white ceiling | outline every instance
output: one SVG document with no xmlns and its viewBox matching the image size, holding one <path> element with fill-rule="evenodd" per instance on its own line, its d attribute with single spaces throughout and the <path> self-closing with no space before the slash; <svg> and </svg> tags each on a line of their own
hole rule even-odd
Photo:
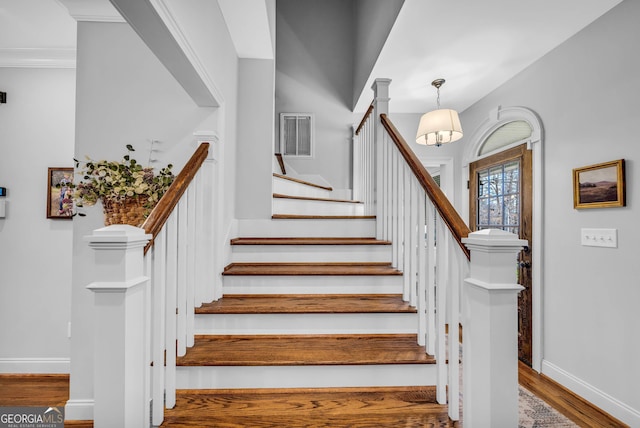
<svg viewBox="0 0 640 428">
<path fill-rule="evenodd" d="M 424 112 L 435 107 L 435 90 L 429 83 L 436 78 L 444 78 L 448 81 L 441 89 L 442 106 L 462 111 L 493 90 L 616 5 L 622 0 L 542 0 L 530 1 L 496 0 L 406 0 L 377 62 L 356 108 L 359 113 L 365 110 L 372 97 L 370 87 L 374 77 L 392 78 L 390 110 L 398 112 Z M 0 57 L 12 50 L 75 49 L 76 22 L 58 0 L 0 0 Z M 246 48 L 252 44 L 246 36 L 251 33 L 263 50 L 270 49 L 270 43 L 265 43 L 265 31 L 245 31 L 255 26 L 235 22 L 228 27 L 246 30 L 235 32 L 243 36 L 239 43 Z M 233 0 L 245 8 L 257 0 Z M 266 14 L 260 5 L 259 18 L 266 19 Z M 233 3 L 228 0 L 221 3 L 227 7 Z M 242 56 L 260 56 L 244 52 Z"/>
<path fill-rule="evenodd" d="M 464 110 L 592 22 L 622 0 L 540 0 L 530 1 L 496 0 L 406 0 L 356 107 L 357 112 L 365 111 L 372 98 L 371 85 L 374 78 L 391 78 L 390 97 L 390 110 L 394 112 L 425 112 L 436 107 L 436 91 L 430 84 L 435 78 L 443 78 L 447 81 L 440 91 L 442 107 Z"/>
</svg>

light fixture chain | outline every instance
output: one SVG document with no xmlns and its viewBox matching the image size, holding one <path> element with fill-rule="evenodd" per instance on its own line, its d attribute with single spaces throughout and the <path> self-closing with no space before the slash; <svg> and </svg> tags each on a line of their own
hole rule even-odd
<svg viewBox="0 0 640 428">
<path fill-rule="evenodd" d="M 437 90 L 437 108 L 440 109 L 440 89 L 438 85 Z"/>
</svg>

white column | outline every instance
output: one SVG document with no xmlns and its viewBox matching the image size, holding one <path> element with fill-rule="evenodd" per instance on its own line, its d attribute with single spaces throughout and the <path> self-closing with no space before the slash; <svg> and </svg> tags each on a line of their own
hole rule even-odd
<svg viewBox="0 0 640 428">
<path fill-rule="evenodd" d="M 86 287 L 94 293 L 95 304 L 94 369 L 94 424 L 95 428 L 128 427 L 141 427 L 149 425 L 148 405 L 145 401 L 145 387 L 148 380 L 148 369 L 149 363 L 146 359 L 146 299 L 148 295 L 148 278 L 143 275 L 143 249 L 152 237 L 142 229 L 127 225 L 113 225 L 93 231 L 92 235 L 84 237 L 95 251 L 95 281 Z"/>
<path fill-rule="evenodd" d="M 517 284 L 516 272 L 517 254 L 528 243 L 509 232 L 493 229 L 488 229 L 472 233 L 462 241 L 471 250 L 470 277 L 465 280 L 463 300 L 463 405 L 464 425 L 468 428 L 501 427 L 518 427 L 517 314 L 517 294 L 524 288 Z"/>
<path fill-rule="evenodd" d="M 374 109 L 372 118 L 374 122 L 374 154 L 375 158 L 374 163 L 374 193 L 376 206 L 375 211 L 378 220 L 376 223 L 376 238 L 383 239 L 382 221 L 383 213 L 383 204 L 378 202 L 381 195 L 377 193 L 382 191 L 382 184 L 383 182 L 381 173 L 383 169 L 383 133 L 385 131 L 380 121 L 380 114 L 388 114 L 389 110 L 389 87 L 391 79 L 378 78 L 374 82 L 372 86 L 374 93 Z"/>
</svg>

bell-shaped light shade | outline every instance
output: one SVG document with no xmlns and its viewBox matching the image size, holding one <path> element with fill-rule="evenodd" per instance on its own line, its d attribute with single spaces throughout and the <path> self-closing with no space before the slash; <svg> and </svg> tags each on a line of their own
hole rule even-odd
<svg viewBox="0 0 640 428">
<path fill-rule="evenodd" d="M 416 143 L 424 145 L 434 145 L 438 146 L 459 140 L 463 135 L 462 129 L 458 114 L 455 110 L 445 109 L 439 109 L 424 114 L 420 120 L 416 139 Z"/>
</svg>

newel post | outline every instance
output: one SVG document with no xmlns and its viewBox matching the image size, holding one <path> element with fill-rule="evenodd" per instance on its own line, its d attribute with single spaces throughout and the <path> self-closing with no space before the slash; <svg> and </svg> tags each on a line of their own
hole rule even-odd
<svg viewBox="0 0 640 428">
<path fill-rule="evenodd" d="M 528 243 L 511 233 L 495 229 L 486 229 L 471 234 L 462 240 L 471 251 L 470 276 L 464 281 L 463 304 L 463 398 L 464 427 L 474 428 L 495 427 L 518 427 L 518 386 L 517 297 L 523 287 L 517 284 L 517 258 L 519 251 Z"/>
<path fill-rule="evenodd" d="M 94 339 L 94 424 L 95 428 L 126 427 L 141 427 L 149 425 L 149 406 L 145 397 L 149 362 L 145 361 L 146 351 L 146 307 L 145 302 L 148 292 L 148 278 L 143 275 L 143 249 L 152 237 L 142 229 L 127 225 L 114 225 L 95 230 L 84 238 L 95 251 L 95 281 L 86 287 L 94 293 L 95 334 Z"/>
<path fill-rule="evenodd" d="M 374 187 L 375 213 L 378 220 L 376 223 L 376 236 L 379 240 L 383 238 L 383 209 L 383 205 L 380 201 L 381 194 L 383 186 L 383 164 L 384 148 L 382 139 L 385 131 L 380 120 L 380 114 L 389 114 L 389 87 L 392 79 L 379 78 L 374 81 L 372 87 L 374 94 L 373 106 L 374 104 L 373 119 L 375 124 L 374 139 L 375 148 L 374 173 Z"/>
</svg>

